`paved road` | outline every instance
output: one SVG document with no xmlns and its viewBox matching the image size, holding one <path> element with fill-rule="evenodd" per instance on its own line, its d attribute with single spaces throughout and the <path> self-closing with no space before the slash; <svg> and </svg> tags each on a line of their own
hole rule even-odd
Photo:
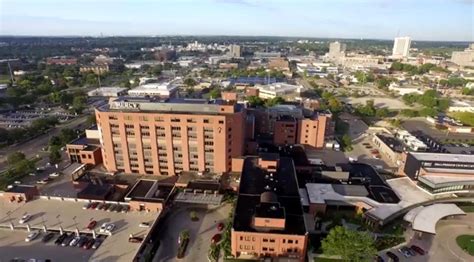
<svg viewBox="0 0 474 262">
<path fill-rule="evenodd" d="M 79 128 L 85 128 L 85 123 L 87 119 L 87 116 L 82 116 L 64 124 L 58 126 L 46 134 L 40 136 L 24 143 L 4 148 L 0 150 L 0 172 L 3 172 L 6 168 L 6 158 L 9 153 L 16 152 L 23 152 L 27 158 L 31 158 L 37 155 L 44 156 L 48 154 L 42 151 L 43 147 L 47 146 L 49 139 L 53 136 L 58 135 L 61 129 L 68 128 L 76 129 Z"/>
</svg>

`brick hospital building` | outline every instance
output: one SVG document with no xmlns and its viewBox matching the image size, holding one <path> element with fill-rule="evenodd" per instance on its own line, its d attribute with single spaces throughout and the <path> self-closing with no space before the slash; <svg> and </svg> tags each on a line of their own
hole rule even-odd
<svg viewBox="0 0 474 262">
<path fill-rule="evenodd" d="M 143 174 L 175 175 L 183 171 L 206 172 L 231 172 L 232 158 L 243 156 L 245 127 L 245 110 L 240 104 L 218 100 L 209 101 L 198 99 L 171 99 L 161 100 L 150 98 L 139 98 L 121 97 L 110 101 L 106 105 L 96 108 L 96 117 L 99 130 L 103 157 L 103 163 L 107 171 Z"/>
</svg>

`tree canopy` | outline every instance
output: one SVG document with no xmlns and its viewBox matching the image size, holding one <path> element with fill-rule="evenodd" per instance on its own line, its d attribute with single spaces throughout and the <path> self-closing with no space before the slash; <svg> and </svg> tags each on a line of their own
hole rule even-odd
<svg viewBox="0 0 474 262">
<path fill-rule="evenodd" d="M 329 233 L 326 238 L 322 240 L 322 245 L 323 253 L 327 255 L 337 255 L 341 256 L 343 260 L 356 262 L 361 261 L 372 261 L 377 252 L 375 247 L 373 238 L 366 232 L 362 232 L 350 230 L 345 228 L 341 226 L 335 226 Z"/>
</svg>

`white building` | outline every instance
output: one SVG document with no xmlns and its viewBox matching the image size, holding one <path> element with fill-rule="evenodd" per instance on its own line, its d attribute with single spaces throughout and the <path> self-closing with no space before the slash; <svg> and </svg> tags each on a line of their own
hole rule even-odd
<svg viewBox="0 0 474 262">
<path fill-rule="evenodd" d="M 474 102 L 466 100 L 452 100 L 451 103 L 450 107 L 448 109 L 449 112 L 469 112 L 474 113 Z"/>
<path fill-rule="evenodd" d="M 392 53 L 392 57 L 395 58 L 407 58 L 409 55 L 409 51 L 411 43 L 411 38 L 409 37 L 396 37 L 394 41 L 394 44 Z"/>
<path fill-rule="evenodd" d="M 346 48 L 346 44 L 341 43 L 337 41 L 335 42 L 330 43 L 329 48 L 329 52 L 326 54 L 329 60 L 337 62 L 337 61 L 345 56 Z"/>
<path fill-rule="evenodd" d="M 236 58 L 241 57 L 241 47 L 238 45 L 233 44 L 229 46 L 229 55 L 230 57 L 234 57 Z"/>
<path fill-rule="evenodd" d="M 93 96 L 112 97 L 116 97 L 121 96 L 127 94 L 127 88 L 115 87 L 101 87 L 88 92 L 88 96 Z"/>
<path fill-rule="evenodd" d="M 474 43 L 470 44 L 468 48 L 463 51 L 456 51 L 452 53 L 451 62 L 452 62 L 460 66 L 474 66 Z"/>
<path fill-rule="evenodd" d="M 165 83 L 150 83 L 138 86 L 137 88 L 132 89 L 127 92 L 131 96 L 151 96 L 170 97 L 174 95 L 174 94 L 177 90 L 178 86 L 173 83 L 167 82 L 163 82 Z"/>
<path fill-rule="evenodd" d="M 397 139 L 401 140 L 405 145 L 414 151 L 426 151 L 429 147 L 423 142 L 413 135 L 407 131 L 405 130 L 398 130 L 394 135 Z"/>
<path fill-rule="evenodd" d="M 303 87 L 299 85 L 294 85 L 283 83 L 272 83 L 274 84 L 266 85 L 262 85 L 256 86 L 259 90 L 259 97 L 265 99 L 269 99 L 274 98 L 278 96 L 282 96 L 294 93 L 299 93 Z"/>
</svg>

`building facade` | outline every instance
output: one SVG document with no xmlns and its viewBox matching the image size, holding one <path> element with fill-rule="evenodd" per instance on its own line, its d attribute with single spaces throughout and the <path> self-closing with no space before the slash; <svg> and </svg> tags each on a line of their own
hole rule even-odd
<svg viewBox="0 0 474 262">
<path fill-rule="evenodd" d="M 231 170 L 232 158 L 239 157 L 243 154 L 245 134 L 245 110 L 238 104 L 221 100 L 215 100 L 211 102 L 206 100 L 177 99 L 157 100 L 145 98 L 120 98 L 112 101 L 106 106 L 96 109 L 96 118 L 100 133 L 104 164 L 108 171 L 143 174 L 174 175 L 184 171 L 207 172 L 226 172 Z"/>
<path fill-rule="evenodd" d="M 456 51 L 452 53 L 451 62 L 452 62 L 460 66 L 474 66 L 474 44 L 470 44 L 468 48 L 463 51 Z"/>
<path fill-rule="evenodd" d="M 409 55 L 409 51 L 411 43 L 411 38 L 409 37 L 396 37 L 394 40 L 394 44 L 392 52 L 392 56 L 395 58 L 407 58 Z"/>
</svg>

